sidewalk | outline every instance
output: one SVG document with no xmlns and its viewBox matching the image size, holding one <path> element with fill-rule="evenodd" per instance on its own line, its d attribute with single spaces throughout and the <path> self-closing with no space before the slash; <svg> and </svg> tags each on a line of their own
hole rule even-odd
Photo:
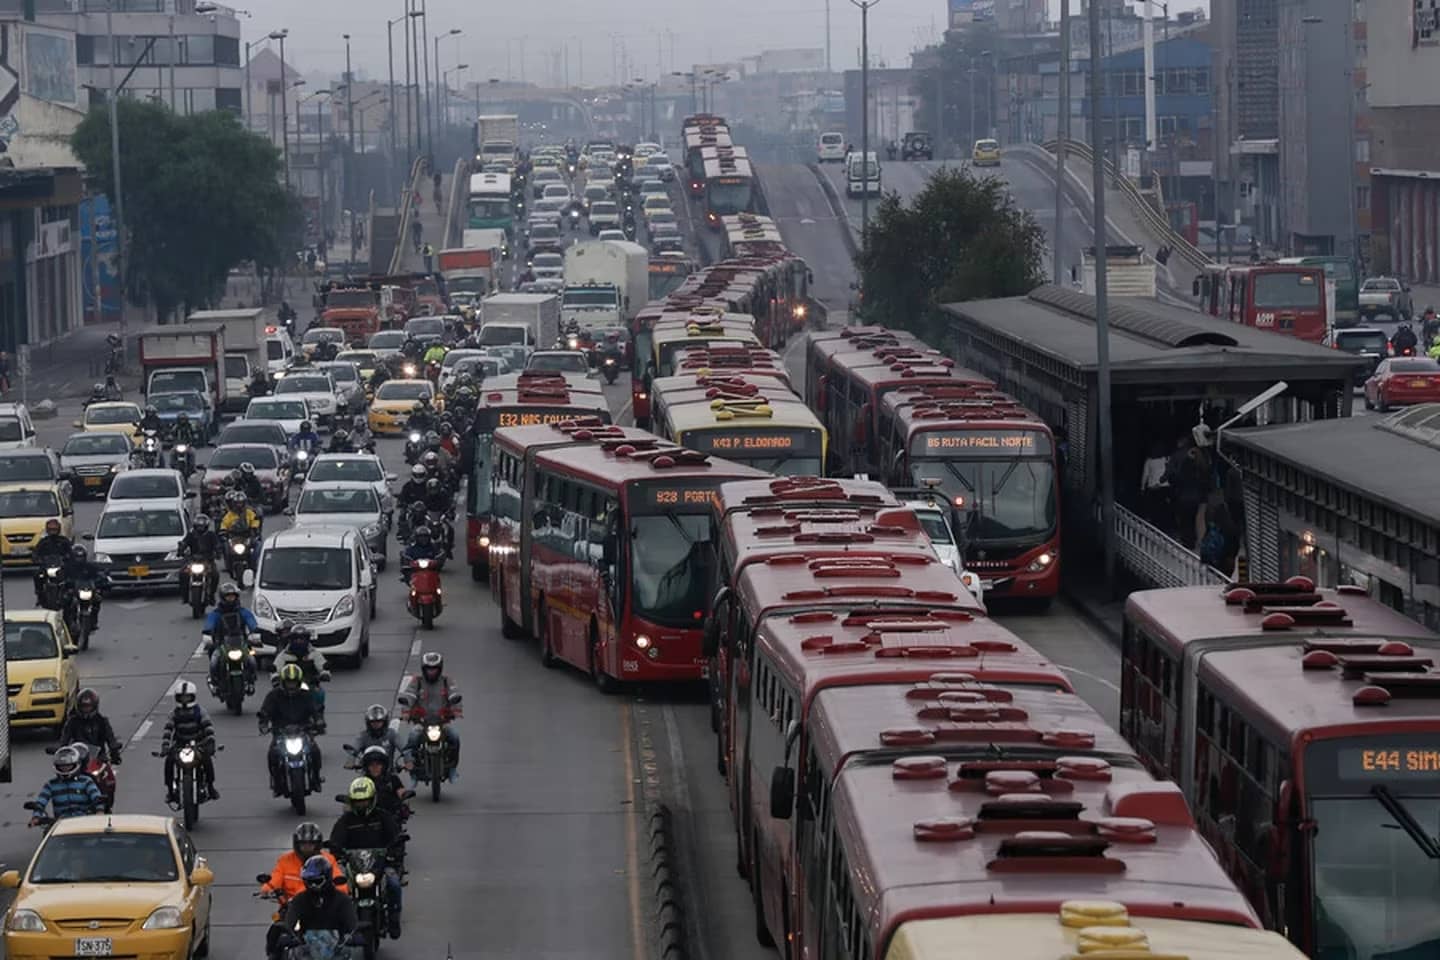
<svg viewBox="0 0 1440 960">
<path fill-rule="evenodd" d="M 33 346 L 30 352 L 30 373 L 23 383 L 15 363 L 11 395 L 7 399 L 26 402 L 32 409 L 41 401 L 89 395 L 94 384 L 105 381 L 104 371 L 110 352 L 106 339 L 108 335 L 119 331 L 119 323 L 111 322 L 88 325 L 43 345 Z M 118 378 L 127 395 L 138 389 L 138 374 Z"/>
<path fill-rule="evenodd" d="M 445 217 L 443 212 L 437 213 L 427 182 L 427 189 L 422 191 L 423 202 L 415 209 L 412 218 L 419 221 L 421 225 L 423 243 L 429 243 L 437 253 L 447 245 L 444 237 Z M 403 272 L 416 273 L 424 271 L 425 267 L 423 255 L 415 250 L 411 237 L 403 237 L 400 245 L 402 252 L 401 266 Z M 442 197 L 449 198 L 453 174 L 443 174 L 442 179 Z"/>
</svg>

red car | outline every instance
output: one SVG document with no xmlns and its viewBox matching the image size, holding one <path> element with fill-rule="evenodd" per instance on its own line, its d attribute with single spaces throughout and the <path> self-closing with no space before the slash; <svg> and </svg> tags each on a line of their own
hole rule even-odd
<svg viewBox="0 0 1440 960">
<path fill-rule="evenodd" d="M 1364 385 L 1366 408 L 1387 411 L 1392 407 L 1431 402 L 1440 402 L 1440 362 L 1428 357 L 1402 357 L 1384 359 Z"/>
</svg>

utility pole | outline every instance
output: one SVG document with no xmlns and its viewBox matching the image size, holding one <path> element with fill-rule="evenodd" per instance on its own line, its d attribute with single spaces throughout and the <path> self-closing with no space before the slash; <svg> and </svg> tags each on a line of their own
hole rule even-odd
<svg viewBox="0 0 1440 960">
<path fill-rule="evenodd" d="M 868 86 L 868 11 L 880 0 L 849 0 L 860 9 L 862 18 L 861 75 L 862 141 L 861 145 L 862 191 L 862 251 L 868 244 L 869 184 L 869 109 Z"/>
<path fill-rule="evenodd" d="M 1153 21 L 1153 0 L 1144 0 L 1143 9 L 1143 54 L 1145 119 L 1144 172 L 1148 174 L 1153 170 L 1153 153 L 1157 139 L 1156 120 L 1155 56 Z"/>
<path fill-rule="evenodd" d="M 284 181 L 287 192 L 290 186 L 290 176 L 288 154 L 288 83 L 286 75 L 286 65 L 284 49 L 284 42 L 288 33 L 288 29 L 273 32 L 268 36 L 279 41 L 281 66 L 280 87 L 282 118 L 281 130 L 282 138 L 282 155 L 284 170 Z"/>
<path fill-rule="evenodd" d="M 109 62 L 109 86 L 108 111 L 110 126 L 112 158 L 112 173 L 114 192 L 114 220 L 116 233 L 117 275 L 120 285 L 120 321 L 122 332 L 126 327 L 125 292 L 126 236 L 124 226 L 123 201 L 118 120 L 118 94 L 114 50 L 113 11 L 116 0 L 108 0 L 106 10 L 107 58 Z M 99 308 L 102 304 L 98 284 L 96 289 L 97 313 L 101 312 Z M 92 240 L 99 236 L 92 223 Z"/>
<path fill-rule="evenodd" d="M 390 135 L 390 161 L 386 169 L 393 169 L 398 151 L 397 136 L 397 118 L 393 45 L 393 25 L 405 17 L 387 20 L 388 91 L 387 96 L 387 119 Z M 392 178 L 387 177 L 387 183 Z"/>
<path fill-rule="evenodd" d="M 1108 311 L 1105 200 L 1105 175 L 1103 150 L 1092 148 L 1092 188 L 1094 199 L 1092 218 L 1094 229 L 1095 312 L 1097 345 L 1098 427 L 1097 491 L 1100 500 L 1103 550 L 1103 572 L 1107 588 L 1113 586 L 1116 547 L 1115 536 L 1114 472 L 1111 412 L 1111 379 L 1108 333 Z M 1100 63 L 1101 50 L 1100 25 L 1100 3 L 1090 0 L 1089 13 L 1091 70 L 1089 95 L 1091 116 L 1096 118 L 1100 109 L 1102 73 L 1092 66 Z"/>
<path fill-rule="evenodd" d="M 406 12 L 404 17 L 406 29 L 403 41 L 405 57 L 405 84 L 404 88 L 407 159 L 405 168 L 408 172 L 413 156 L 411 152 L 413 137 L 412 108 L 412 97 L 411 86 L 412 82 L 411 51 L 412 45 L 411 38 L 414 27 L 414 17 L 411 11 L 412 0 L 406 0 Z"/>
<path fill-rule="evenodd" d="M 830 0 L 826 0 L 825 5 L 825 70 L 828 75 L 831 71 L 831 11 Z"/>
<path fill-rule="evenodd" d="M 1070 43 L 1070 0 L 1060 0 L 1060 50 L 1058 84 L 1057 136 L 1055 186 L 1055 220 L 1052 235 L 1053 279 L 1055 284 L 1062 286 L 1065 282 L 1062 247 L 1064 226 L 1063 209 L 1064 185 L 1067 174 L 1067 152 L 1070 129 L 1070 74 L 1071 66 Z"/>
<path fill-rule="evenodd" d="M 416 5 L 416 0 L 411 0 L 412 4 L 410 15 L 413 19 L 410 39 L 414 66 L 414 87 L 413 91 L 414 103 L 414 158 L 421 154 L 421 133 L 423 126 L 421 108 L 421 64 L 419 48 L 421 42 L 420 33 L 425 12 Z"/>
<path fill-rule="evenodd" d="M 430 124 L 430 108 L 431 104 L 428 27 L 428 12 L 426 0 L 420 0 L 421 21 L 420 19 L 422 53 L 424 60 L 424 68 L 420 75 L 424 78 L 425 90 L 424 111 L 418 115 L 425 119 L 426 145 L 426 152 L 433 154 L 434 149 L 433 138 L 433 128 Z"/>
<path fill-rule="evenodd" d="M 343 35 L 346 47 L 345 94 L 347 119 L 348 151 L 343 170 L 344 184 L 341 196 L 345 207 L 353 211 L 355 206 L 353 184 L 355 156 L 354 96 L 354 85 L 351 62 L 351 45 L 350 34 Z"/>
</svg>

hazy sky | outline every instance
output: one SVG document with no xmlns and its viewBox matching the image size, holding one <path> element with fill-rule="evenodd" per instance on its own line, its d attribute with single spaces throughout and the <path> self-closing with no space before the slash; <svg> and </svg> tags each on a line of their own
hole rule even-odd
<svg viewBox="0 0 1440 960">
<path fill-rule="evenodd" d="M 471 66 L 464 76 L 507 77 L 520 80 L 523 59 L 525 80 L 553 83 L 556 51 L 568 46 L 570 82 L 584 82 L 591 85 L 614 80 L 620 42 L 624 43 L 630 62 L 629 77 L 655 78 L 661 57 L 666 71 L 674 70 L 687 70 L 692 64 L 725 61 L 766 49 L 825 46 L 825 0 L 623 0 L 531 0 L 477 3 L 466 0 L 426 0 L 432 43 L 436 30 L 463 29 L 462 36 L 443 39 L 439 47 L 443 70 L 464 62 Z M 385 20 L 403 15 L 405 0 L 250 0 L 242 5 L 253 15 L 241 21 L 245 40 L 253 40 L 275 29 L 289 28 L 286 56 L 303 70 L 344 70 L 344 31 L 349 30 L 356 75 L 384 78 L 387 68 Z M 945 0 L 880 0 L 869 13 L 872 63 L 907 66 L 909 50 L 940 37 L 946 14 Z M 839 70 L 858 65 L 860 12 L 849 0 L 830 0 L 832 27 L 832 65 Z M 402 24 L 395 24 L 397 70 L 403 71 Z"/>
</svg>

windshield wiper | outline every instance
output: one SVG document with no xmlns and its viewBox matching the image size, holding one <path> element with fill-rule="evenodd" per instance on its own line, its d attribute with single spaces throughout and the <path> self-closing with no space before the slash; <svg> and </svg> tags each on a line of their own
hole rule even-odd
<svg viewBox="0 0 1440 960">
<path fill-rule="evenodd" d="M 1400 826 L 1429 859 L 1440 859 L 1440 842 L 1425 832 L 1422 827 L 1399 798 L 1395 796 L 1386 785 L 1372 785 L 1371 792 L 1386 811 L 1398 822 Z"/>
</svg>

